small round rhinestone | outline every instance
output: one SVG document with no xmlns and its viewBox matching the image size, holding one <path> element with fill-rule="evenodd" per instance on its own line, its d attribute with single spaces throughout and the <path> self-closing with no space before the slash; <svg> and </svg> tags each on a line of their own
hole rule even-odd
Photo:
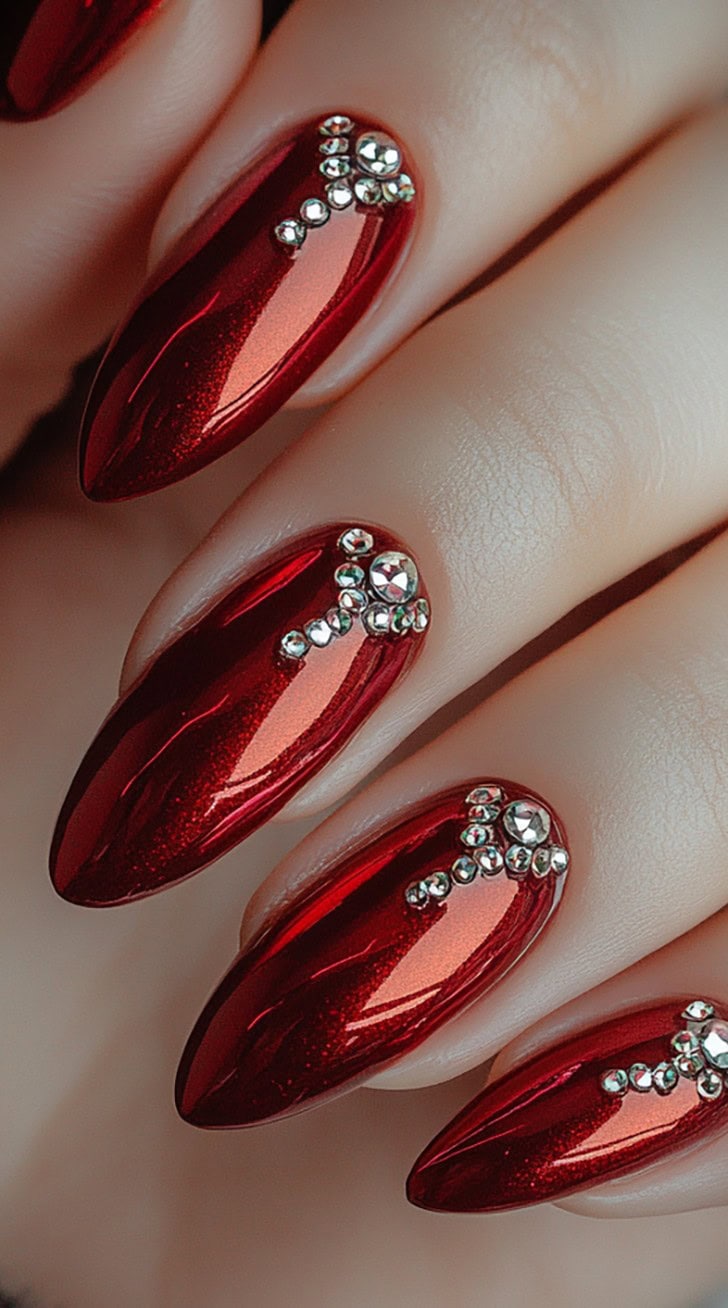
<svg viewBox="0 0 728 1308">
<path fill-rule="evenodd" d="M 671 1042 L 673 1049 L 682 1054 L 689 1054 L 695 1052 L 699 1047 L 698 1037 L 692 1032 L 688 1030 L 683 1030 L 674 1036 Z"/>
<path fill-rule="evenodd" d="M 428 601 L 424 598 L 418 598 L 409 605 L 413 616 L 413 629 L 419 633 L 425 631 L 429 623 L 430 615 L 430 610 Z"/>
<path fill-rule="evenodd" d="M 381 201 L 381 186 L 375 179 L 361 176 L 354 181 L 354 190 L 356 198 L 362 203 L 368 205 L 375 205 Z"/>
<path fill-rule="evenodd" d="M 319 126 L 319 131 L 322 135 L 331 136 L 343 135 L 351 131 L 354 125 L 353 121 L 347 115 L 335 114 L 326 118 Z"/>
<path fill-rule="evenodd" d="M 698 1093 L 703 1099 L 710 1100 L 717 1099 L 721 1094 L 724 1087 L 724 1083 L 722 1078 L 717 1072 L 712 1069 L 705 1069 L 699 1075 L 696 1082 Z"/>
<path fill-rule="evenodd" d="M 357 589 L 345 589 L 339 592 L 338 599 L 339 606 L 346 611 L 352 613 L 361 613 L 366 607 L 368 602 L 367 597 L 364 591 Z"/>
<path fill-rule="evenodd" d="M 355 563 L 347 563 L 338 567 L 335 572 L 335 580 L 338 586 L 343 589 L 354 588 L 360 588 L 365 584 L 366 578 L 365 570 Z"/>
<path fill-rule="evenodd" d="M 334 637 L 334 633 L 325 618 L 319 618 L 306 623 L 304 628 L 305 634 L 310 643 L 315 646 L 320 648 L 324 648 L 331 642 Z"/>
<path fill-rule="evenodd" d="M 356 140 L 355 151 L 358 164 L 362 170 L 376 177 L 390 177 L 398 172 L 402 162 L 400 149 L 393 139 L 381 131 L 371 131 L 363 134 Z"/>
<path fill-rule="evenodd" d="M 474 804 L 469 807 L 469 815 L 473 820 L 491 823 L 495 821 L 499 814 L 499 810 L 498 806 L 490 804 Z"/>
<path fill-rule="evenodd" d="M 540 879 L 545 878 L 551 870 L 552 864 L 551 850 L 547 847 L 542 846 L 536 849 L 533 855 L 532 862 L 532 870 L 534 875 Z"/>
<path fill-rule="evenodd" d="M 451 880 L 448 872 L 444 871 L 436 871 L 425 878 L 424 883 L 431 898 L 437 901 L 441 901 L 448 896 L 452 888 Z"/>
<path fill-rule="evenodd" d="M 706 1001 L 700 1000 L 695 1000 L 688 1004 L 681 1015 L 685 1020 L 702 1022 L 713 1016 L 715 1012 L 714 1006 Z"/>
<path fill-rule="evenodd" d="M 420 908 L 424 908 L 429 901 L 429 897 L 427 889 L 423 881 L 417 881 L 409 885 L 405 891 L 405 900 L 413 907 Z"/>
<path fill-rule="evenodd" d="M 351 630 L 353 624 L 352 615 L 344 609 L 332 608 L 326 613 L 326 620 L 336 636 L 343 636 Z"/>
<path fill-rule="evenodd" d="M 666 1062 L 661 1062 L 653 1069 L 653 1080 L 654 1086 L 657 1092 L 664 1095 L 670 1093 L 674 1088 L 678 1081 L 678 1072 L 672 1063 Z"/>
<path fill-rule="evenodd" d="M 274 228 L 274 232 L 278 241 L 285 246 L 293 249 L 301 247 L 306 237 L 306 229 L 304 224 L 295 219 L 285 219 Z"/>
<path fill-rule="evenodd" d="M 557 876 L 563 875 L 567 872 L 569 865 L 569 855 L 567 850 L 560 846 L 552 846 L 550 851 L 551 857 L 551 868 Z"/>
<path fill-rule="evenodd" d="M 531 867 L 532 852 L 524 846 L 514 844 L 509 847 L 506 853 L 505 858 L 506 863 L 509 873 L 517 877 L 525 876 Z"/>
<path fill-rule="evenodd" d="M 386 551 L 375 558 L 369 568 L 369 582 L 378 596 L 389 604 L 402 604 L 413 598 L 416 591 L 418 582 L 418 574 L 416 566 L 410 557 L 397 551 Z"/>
<path fill-rule="evenodd" d="M 634 1063 L 629 1070 L 629 1081 L 631 1086 L 636 1090 L 644 1094 L 652 1088 L 653 1080 L 652 1073 L 649 1067 L 643 1063 Z"/>
<path fill-rule="evenodd" d="M 365 627 L 370 634 L 378 636 L 389 634 L 391 619 L 391 612 L 387 605 L 380 603 L 375 603 L 368 606 L 364 611 L 362 617 Z"/>
<path fill-rule="evenodd" d="M 629 1083 L 627 1073 L 622 1069 L 611 1069 L 602 1075 L 601 1082 L 602 1088 L 608 1093 L 612 1095 L 624 1095 L 628 1088 Z"/>
<path fill-rule="evenodd" d="M 316 198 L 308 198 L 300 206 L 300 216 L 307 226 L 316 227 L 324 225 L 330 219 L 330 210 L 327 204 L 323 200 Z"/>
<path fill-rule="evenodd" d="M 503 818 L 504 827 L 510 836 L 521 844 L 531 848 L 546 841 L 550 833 L 551 821 L 549 813 L 542 807 L 530 801 L 515 801 L 507 806 Z"/>
<path fill-rule="evenodd" d="M 728 1022 L 717 1019 L 710 1021 L 701 1036 L 701 1042 L 702 1048 L 709 1062 L 721 1070 L 728 1069 Z"/>
<path fill-rule="evenodd" d="M 396 634 L 401 634 L 411 628 L 414 620 L 409 606 L 399 605 L 391 609 L 391 630 Z"/>
<path fill-rule="evenodd" d="M 477 852 L 476 857 L 477 861 L 484 876 L 495 876 L 502 870 L 504 863 L 503 855 L 499 847 L 493 844 L 487 844 Z"/>
<path fill-rule="evenodd" d="M 285 634 L 282 639 L 280 647 L 283 654 L 288 657 L 294 659 L 302 659 L 310 646 L 304 634 L 296 629 Z"/>
<path fill-rule="evenodd" d="M 491 840 L 493 835 L 491 828 L 479 823 L 471 823 L 461 832 L 460 839 L 461 843 L 470 848 L 481 848 Z"/>
<path fill-rule="evenodd" d="M 488 804 L 499 805 L 502 803 L 503 793 L 500 787 L 492 785 L 481 785 L 474 788 L 470 791 L 466 798 L 466 804 Z"/>
<path fill-rule="evenodd" d="M 704 1065 L 703 1057 L 697 1052 L 678 1055 L 675 1060 L 675 1066 L 680 1075 L 688 1079 L 695 1079 Z"/>
<path fill-rule="evenodd" d="M 321 142 L 319 146 L 319 152 L 326 156 L 333 156 L 347 154 L 349 148 L 347 140 L 343 137 L 330 137 Z"/>
<path fill-rule="evenodd" d="M 326 194 L 329 205 L 336 210 L 342 210 L 349 206 L 354 200 L 354 194 L 347 182 L 343 181 L 330 182 L 326 187 Z"/>
<path fill-rule="evenodd" d="M 473 881 L 477 875 L 478 871 L 478 866 L 473 859 L 466 855 L 460 855 L 453 863 L 451 869 L 451 875 L 453 880 L 460 884 L 467 884 Z"/>
<path fill-rule="evenodd" d="M 346 156 L 334 156 L 324 159 L 319 166 L 319 172 L 328 179 L 333 180 L 340 179 L 349 175 L 351 171 L 351 164 L 350 159 Z"/>
<path fill-rule="evenodd" d="M 416 193 L 414 184 L 409 176 L 401 173 L 398 177 L 386 179 L 382 182 L 382 196 L 386 203 L 411 202 L 414 198 Z"/>
<path fill-rule="evenodd" d="M 346 553 L 356 557 L 370 553 L 374 546 L 373 536 L 366 530 L 353 526 L 343 533 L 338 540 L 338 547 Z"/>
</svg>

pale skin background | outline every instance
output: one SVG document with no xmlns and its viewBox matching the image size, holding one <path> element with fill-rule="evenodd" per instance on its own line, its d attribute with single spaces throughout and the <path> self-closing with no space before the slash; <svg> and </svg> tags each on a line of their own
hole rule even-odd
<svg viewBox="0 0 728 1308">
<path fill-rule="evenodd" d="M 727 996 L 728 539 L 716 533 L 728 510 L 728 116 L 716 106 L 728 79 L 728 8 L 723 0 L 562 0 L 557 4 L 471 0 L 425 8 L 415 0 L 299 1 L 258 56 L 256 7 L 236 0 L 172 0 L 111 71 L 63 114 L 38 125 L 0 127 L 0 439 L 7 457 L 20 446 L 32 420 L 64 392 L 71 365 L 101 342 L 158 255 L 281 126 L 322 110 L 362 106 L 392 126 L 421 165 L 424 201 L 415 247 L 393 286 L 298 399 L 323 412 L 290 411 L 220 465 L 153 499 L 111 508 L 84 503 L 75 485 L 72 415 L 55 419 L 45 441 L 21 450 L 0 487 L 0 709 L 3 908 L 0 926 L 0 1284 L 43 1308 L 425 1305 L 691 1305 L 728 1280 L 728 1140 L 555 1207 L 497 1217 L 438 1218 L 406 1207 L 402 1181 L 421 1146 L 484 1081 L 483 1064 L 499 1051 L 502 1070 L 560 1032 L 631 1002 L 676 990 Z M 385 522 L 418 552 L 437 616 L 420 662 L 338 759 L 277 821 L 206 873 L 172 892 L 121 911 L 83 912 L 54 899 L 45 870 L 51 822 L 80 753 L 112 700 L 127 646 L 125 681 L 189 618 L 276 543 L 330 518 Z M 354 839 L 426 792 L 489 770 L 520 778 L 547 794 L 568 824 L 575 856 L 569 894 L 551 931 L 502 987 L 365 1090 L 317 1112 L 252 1132 L 203 1135 L 177 1121 L 170 1099 L 174 1065 L 192 1020 L 244 931 Z M 570 196 L 650 142 L 650 149 L 618 182 L 507 274 L 403 343 L 411 332 Z M 321 828 L 320 818 L 353 787 L 365 788 Z"/>
</svg>

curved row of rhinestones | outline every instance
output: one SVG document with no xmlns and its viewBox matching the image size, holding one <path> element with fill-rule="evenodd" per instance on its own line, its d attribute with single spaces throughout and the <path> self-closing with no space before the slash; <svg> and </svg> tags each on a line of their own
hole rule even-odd
<svg viewBox="0 0 728 1308">
<path fill-rule="evenodd" d="M 355 619 L 360 619 L 368 635 L 380 636 L 389 635 L 400 636 L 406 633 L 423 634 L 430 622 L 430 609 L 426 598 L 417 596 L 419 578 L 416 565 L 409 556 L 399 551 L 387 550 L 376 555 L 366 567 L 361 562 L 374 553 L 375 543 L 371 533 L 359 527 L 350 527 L 339 537 L 338 546 L 347 560 L 336 568 L 333 579 L 338 589 L 337 603 L 330 608 L 324 617 L 315 618 L 305 624 L 302 630 L 293 630 L 286 633 L 280 643 L 280 652 L 288 659 L 301 660 L 311 648 L 325 648 L 336 638 L 347 634 L 352 628 Z"/>
<path fill-rule="evenodd" d="M 325 198 L 313 195 L 302 202 L 297 218 L 285 218 L 274 227 L 274 237 L 288 249 L 301 248 L 309 229 L 323 226 L 335 211 L 346 209 L 355 201 L 367 206 L 379 206 L 411 202 L 415 196 L 415 187 L 411 178 L 401 171 L 402 158 L 400 148 L 392 138 L 380 131 L 370 130 L 360 133 L 352 145 L 349 137 L 355 130 L 353 119 L 341 114 L 333 114 L 319 124 L 319 133 L 324 138 L 319 145 L 319 153 L 323 156 L 318 165 L 318 171 L 325 180 Z"/>
<path fill-rule="evenodd" d="M 654 1089 L 658 1094 L 666 1095 L 672 1092 L 682 1077 L 695 1082 L 698 1095 L 707 1100 L 717 1099 L 728 1086 L 728 1022 L 716 1016 L 714 1006 L 701 998 L 690 1002 L 681 1015 L 687 1025 L 672 1037 L 673 1056 L 659 1063 L 653 1068 L 642 1062 L 633 1063 L 629 1069 L 611 1068 L 601 1078 L 602 1089 L 610 1095 L 624 1096 L 630 1089 L 644 1094 Z"/>
<path fill-rule="evenodd" d="M 459 838 L 465 852 L 456 857 L 449 870 L 437 870 L 420 880 L 410 883 L 404 892 L 407 904 L 419 909 L 442 902 L 456 885 L 465 885 L 474 882 L 477 876 L 494 877 L 503 872 L 510 878 L 521 880 L 530 874 L 540 880 L 552 873 L 556 876 L 565 876 L 569 863 L 568 851 L 561 845 L 549 843 L 551 816 L 545 808 L 530 800 L 515 800 L 503 807 L 504 799 L 502 788 L 492 783 L 483 783 L 470 791 L 466 798 L 469 820 Z"/>
</svg>

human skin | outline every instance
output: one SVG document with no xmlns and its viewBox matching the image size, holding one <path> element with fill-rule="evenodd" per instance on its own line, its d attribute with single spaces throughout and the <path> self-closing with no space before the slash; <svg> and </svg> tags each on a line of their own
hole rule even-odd
<svg viewBox="0 0 728 1308">
<path fill-rule="evenodd" d="M 3 133 L 5 242 L 0 253 L 0 366 L 6 451 L 59 389 L 69 365 L 104 337 L 143 278 L 138 251 L 182 157 L 192 156 L 149 240 L 151 264 L 282 124 L 352 98 L 400 129 L 422 168 L 428 202 L 411 256 L 398 279 L 297 402 L 345 397 L 321 417 L 287 412 L 218 465 L 149 499 L 112 507 L 85 503 L 76 487 L 72 421 L 55 420 L 49 446 L 31 446 L 6 473 L 0 535 L 3 782 L 0 799 L 5 887 L 0 974 L 4 1018 L 0 1270 L 9 1288 L 79 1308 L 256 1301 L 338 1304 L 480 1302 L 484 1282 L 503 1305 L 693 1301 L 727 1276 L 724 1211 L 687 1211 L 725 1203 L 725 1142 L 564 1203 L 500 1217 L 443 1219 L 406 1208 L 402 1184 L 418 1152 L 483 1085 L 491 1056 L 496 1075 L 562 1035 L 632 1002 L 688 991 L 727 997 L 723 801 L 728 697 L 724 605 L 725 539 L 691 550 L 685 543 L 718 527 L 726 514 L 725 113 L 700 112 L 514 271 L 414 335 L 381 367 L 373 366 L 436 308 L 572 193 L 722 88 L 728 39 L 722 6 L 675 7 L 609 6 L 582 28 L 565 8 L 569 63 L 555 63 L 556 35 L 529 9 L 520 28 L 498 6 L 454 10 L 447 33 L 417 29 L 405 3 L 365 25 L 354 67 L 331 59 L 358 12 L 302 2 L 258 61 L 201 151 L 194 145 L 243 72 L 253 41 L 221 6 L 218 30 L 205 34 L 194 4 L 161 13 L 121 62 L 63 114 L 34 128 L 35 150 Z M 353 740 L 283 816 L 187 884 L 126 908 L 88 912 L 55 898 L 43 872 L 51 826 L 75 766 L 115 695 L 117 671 L 138 615 L 150 606 L 127 652 L 124 686 L 231 583 L 297 534 L 332 521 L 380 521 L 415 549 L 432 599 L 433 625 L 420 659 Z M 400 1094 L 362 1091 L 289 1121 L 241 1133 L 202 1134 L 175 1118 L 171 1095 L 175 1066 L 191 1025 L 235 950 L 243 910 L 243 942 L 321 868 L 427 793 L 482 774 L 521 778 L 551 801 L 568 829 L 575 862 L 558 916 L 518 970 L 377 1081 Z M 427 118 L 433 104 L 468 131 L 442 142 Z M 475 137 L 488 143 L 481 189 L 468 166 Z M 567 75 L 596 48 L 602 80 Z M 578 1221 L 586 1213 L 640 1215 L 641 1223 Z M 358 784 L 362 791 L 319 827 L 322 812 Z M 431 81 L 418 76 L 437 40 L 441 54 Z M 684 855 L 684 812 L 690 811 L 690 854 Z M 472 98 L 475 70 L 489 94 Z M 54 223 L 32 224 L 39 203 Z"/>
</svg>

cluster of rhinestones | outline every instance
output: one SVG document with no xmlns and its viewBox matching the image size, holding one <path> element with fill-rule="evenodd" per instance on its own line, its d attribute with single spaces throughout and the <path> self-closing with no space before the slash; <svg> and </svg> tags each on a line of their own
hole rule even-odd
<svg viewBox="0 0 728 1308">
<path fill-rule="evenodd" d="M 302 201 L 297 218 L 284 218 L 274 229 L 275 238 L 288 249 L 301 248 L 309 229 L 322 226 L 330 219 L 332 212 L 347 209 L 354 201 L 369 207 L 411 202 L 415 195 L 415 187 L 411 178 L 401 170 L 402 158 L 400 148 L 393 139 L 381 131 L 367 130 L 358 134 L 352 143 L 351 137 L 356 129 L 352 119 L 342 114 L 333 114 L 319 124 L 320 141 L 318 170 L 323 179 L 324 197 L 312 196 Z"/>
<path fill-rule="evenodd" d="M 569 866 L 569 853 L 562 845 L 550 843 L 551 817 L 546 808 L 531 800 L 516 800 L 506 803 L 502 787 L 492 783 L 483 783 L 472 789 L 466 798 L 468 820 L 459 837 L 463 850 L 456 857 L 448 870 L 437 870 L 420 880 L 410 883 L 405 890 L 405 899 L 412 907 L 421 908 L 442 902 L 455 886 L 471 884 L 477 876 L 494 877 L 502 873 L 513 879 L 522 880 L 528 875 L 543 881 L 549 874 L 564 876 Z"/>
<path fill-rule="evenodd" d="M 355 620 L 360 621 L 370 636 L 401 636 L 407 633 L 422 634 L 430 623 L 429 601 L 417 595 L 419 580 L 417 568 L 413 560 L 401 551 L 388 550 L 375 554 L 375 539 L 368 530 L 351 526 L 339 538 L 337 545 L 345 559 L 334 571 L 333 580 L 338 590 L 337 601 L 323 617 L 312 618 L 302 629 L 287 632 L 280 642 L 280 651 L 287 659 L 300 660 L 313 648 L 324 648 L 351 630 Z"/>
<path fill-rule="evenodd" d="M 728 1086 L 728 1022 L 717 1016 L 713 1005 L 701 999 L 691 1001 L 680 1015 L 686 1026 L 676 1033 L 671 1040 L 672 1056 L 651 1068 L 646 1063 L 636 1062 L 628 1069 L 612 1068 L 601 1076 L 601 1085 L 604 1091 L 611 1095 L 621 1096 L 632 1090 L 643 1093 L 655 1090 L 658 1094 L 667 1095 L 675 1089 L 681 1077 L 694 1081 L 700 1097 L 707 1100 L 716 1100 Z"/>
</svg>

